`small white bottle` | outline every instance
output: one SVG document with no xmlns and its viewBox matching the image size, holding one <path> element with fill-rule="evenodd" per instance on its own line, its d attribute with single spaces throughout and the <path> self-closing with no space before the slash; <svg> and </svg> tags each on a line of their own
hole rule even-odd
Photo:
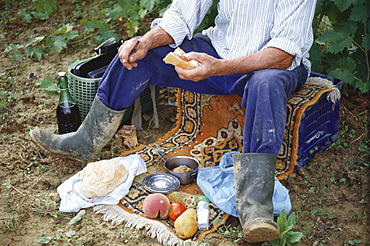
<svg viewBox="0 0 370 246">
<path fill-rule="evenodd" d="M 197 209 L 197 213 L 198 229 L 201 230 L 208 230 L 209 228 L 209 199 L 205 196 L 200 196 L 198 199 Z"/>
</svg>

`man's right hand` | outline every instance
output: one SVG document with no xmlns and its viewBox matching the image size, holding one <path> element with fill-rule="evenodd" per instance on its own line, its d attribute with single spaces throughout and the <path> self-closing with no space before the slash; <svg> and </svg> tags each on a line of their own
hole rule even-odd
<svg viewBox="0 0 370 246">
<path fill-rule="evenodd" d="M 146 47 L 145 43 L 136 38 L 132 38 L 132 39 L 126 41 L 122 44 L 118 50 L 118 52 L 119 58 L 124 67 L 125 66 L 128 70 L 131 70 L 138 65 L 136 61 L 144 58 L 149 50 Z"/>
<path fill-rule="evenodd" d="M 149 31 L 143 36 L 138 39 L 137 38 L 133 38 L 124 42 L 119 49 L 118 52 L 121 63 L 129 70 L 131 70 L 138 65 L 136 61 L 144 58 L 149 50 L 160 46 L 167 45 L 174 43 L 174 41 L 170 35 L 166 32 L 158 25 Z M 135 52 L 131 51 L 135 50 Z"/>
</svg>

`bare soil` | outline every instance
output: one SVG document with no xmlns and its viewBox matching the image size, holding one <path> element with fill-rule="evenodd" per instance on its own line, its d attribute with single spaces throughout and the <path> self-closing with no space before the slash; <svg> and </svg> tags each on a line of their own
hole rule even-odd
<svg viewBox="0 0 370 246">
<path fill-rule="evenodd" d="M 62 213 L 58 211 L 60 199 L 56 192 L 56 188 L 67 179 L 82 169 L 81 165 L 47 156 L 37 150 L 30 140 L 29 131 L 37 126 L 53 132 L 57 129 L 55 113 L 58 95 L 45 92 L 36 83 L 37 79 L 42 79 L 49 76 L 54 78 L 58 71 L 65 71 L 71 62 L 92 56 L 91 47 L 85 47 L 78 44 L 61 53 L 51 53 L 40 60 L 30 59 L 19 61 L 12 60 L 8 53 L 3 52 L 9 44 L 25 44 L 28 38 L 46 34 L 53 26 L 52 20 L 45 22 L 27 24 L 19 19 L 0 22 L 0 57 L 1 61 L 0 72 L 0 171 L 1 178 L 0 193 L 0 245 L 40 245 L 43 241 L 53 245 L 159 245 L 156 239 L 146 235 L 146 230 L 137 230 L 103 221 L 101 215 L 93 213 L 91 209 L 86 209 L 86 214 L 81 222 L 73 225 L 67 224 L 76 213 Z M 341 121 L 341 134 L 337 144 L 318 154 L 305 166 L 282 182 L 289 189 L 294 212 L 298 214 L 298 222 L 294 230 L 305 233 L 300 245 L 370 245 L 369 224 L 369 153 L 362 151 L 361 146 L 369 146 L 368 124 L 369 96 L 364 95 L 360 96 L 350 90 L 346 90 L 343 97 L 340 111 Z M 166 92 L 163 88 L 159 101 L 160 129 L 148 129 L 148 122 L 144 120 L 144 130 L 138 132 L 139 143 L 144 144 L 152 143 L 173 127 L 174 123 L 169 119 L 176 114 L 176 108 L 167 104 Z M 238 229 L 239 225 L 237 218 L 231 217 L 222 229 L 223 233 L 215 232 L 205 237 L 209 245 L 249 245 L 238 239 L 231 229 Z M 103 150 L 101 159 L 113 158 L 128 150 L 120 141 L 112 139 Z"/>
</svg>

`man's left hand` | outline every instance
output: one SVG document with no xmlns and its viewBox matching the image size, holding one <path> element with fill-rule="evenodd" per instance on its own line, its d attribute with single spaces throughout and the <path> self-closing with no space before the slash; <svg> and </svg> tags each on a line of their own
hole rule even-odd
<svg viewBox="0 0 370 246">
<path fill-rule="evenodd" d="M 199 66 L 193 69 L 188 70 L 177 67 L 175 67 L 175 69 L 181 79 L 194 81 L 196 82 L 204 79 L 209 77 L 217 75 L 218 68 L 220 65 L 221 60 L 204 53 L 190 52 L 188 53 L 187 53 L 185 57 L 190 60 L 194 60 L 198 61 L 199 65 Z"/>
</svg>

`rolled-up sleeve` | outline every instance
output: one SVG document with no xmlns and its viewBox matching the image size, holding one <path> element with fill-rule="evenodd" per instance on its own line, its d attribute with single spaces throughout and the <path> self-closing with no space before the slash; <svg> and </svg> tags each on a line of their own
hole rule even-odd
<svg viewBox="0 0 370 246">
<path fill-rule="evenodd" d="M 279 5 L 276 6 L 276 15 L 271 33 L 270 32 L 271 38 L 265 46 L 264 48 L 271 47 L 278 48 L 294 56 L 295 57 L 291 66 L 290 70 L 300 65 L 303 58 L 308 58 L 308 52 L 312 44 L 313 38 L 311 23 L 315 12 L 316 0 L 287 0 L 285 1 L 279 1 Z"/>
<path fill-rule="evenodd" d="M 178 0 L 174 0 L 169 9 L 165 11 L 163 17 L 154 21 L 151 25 L 158 25 L 170 35 L 174 39 L 175 43 L 169 46 L 175 47 L 179 46 L 185 38 L 191 39 L 194 31 L 201 23 L 208 10 L 212 4 L 213 0 L 190 0 L 184 1 Z"/>
</svg>

